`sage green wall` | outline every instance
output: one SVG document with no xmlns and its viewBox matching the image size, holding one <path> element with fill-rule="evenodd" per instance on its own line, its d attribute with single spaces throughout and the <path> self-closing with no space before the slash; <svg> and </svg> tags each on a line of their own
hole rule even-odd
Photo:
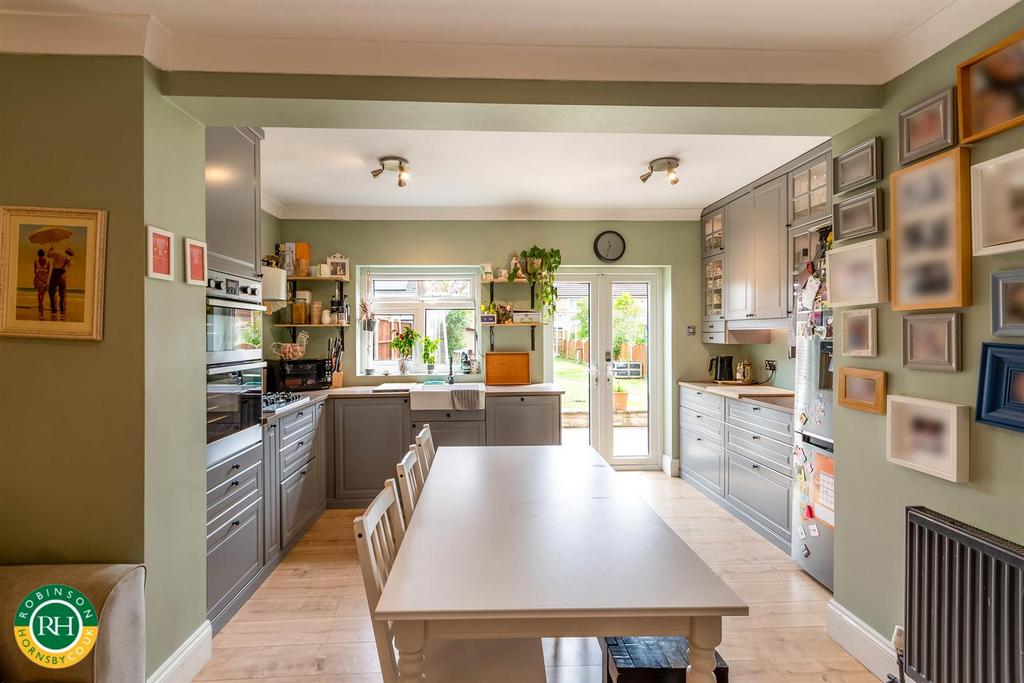
<svg viewBox="0 0 1024 683">
<path fill-rule="evenodd" d="M 792 389 L 794 385 L 795 361 L 787 357 L 790 349 L 788 331 L 784 330 L 771 330 L 771 343 L 747 345 L 740 348 L 737 354 L 753 362 L 754 375 L 758 380 L 765 379 L 771 374 L 764 371 L 764 360 L 774 360 L 778 363 L 776 375 L 771 384 L 775 386 Z"/>
<path fill-rule="evenodd" d="M 147 633 L 147 672 L 151 674 L 205 619 L 206 595 L 205 482 L 205 288 L 184 283 L 184 237 L 205 240 L 205 127 L 161 95 L 157 87 L 157 71 L 144 63 L 144 162 L 145 222 L 175 233 L 174 282 L 144 278 L 145 310 L 145 535 Z"/>
<path fill-rule="evenodd" d="M 492 262 L 499 268 L 513 250 L 521 250 L 534 244 L 561 249 L 563 266 L 603 266 L 593 254 L 592 243 L 598 233 L 606 229 L 617 229 L 628 242 L 621 266 L 666 266 L 671 287 L 666 300 L 666 348 L 671 349 L 671 367 L 666 369 L 666 447 L 676 454 L 675 380 L 705 376 L 709 352 L 696 337 L 685 336 L 686 324 L 701 324 L 699 222 L 661 222 L 439 221 L 359 221 L 283 220 L 281 240 L 310 242 L 313 261 L 337 251 L 349 256 L 352 267 L 370 265 L 465 265 Z M 345 384 L 380 384 L 380 376 L 355 378 L 356 358 L 355 329 L 346 331 L 347 352 L 344 359 Z M 497 330 L 495 350 L 520 350 L 530 348 L 528 330 Z M 539 335 L 533 362 L 534 381 L 542 381 L 542 342 Z M 312 330 L 311 342 L 316 350 L 324 346 L 330 331 Z M 507 299 L 522 296 L 508 285 L 498 285 L 497 299 Z M 354 311 L 357 306 L 354 283 L 345 288 Z M 323 288 L 321 300 L 329 300 L 330 288 Z"/>
<path fill-rule="evenodd" d="M 128 57 L 27 56 L 0 54 L 0 179 L 0 204 L 107 209 L 108 213 L 104 335 L 102 342 L 0 338 L 0 431 L 3 435 L 3 472 L 0 476 L 0 563 L 142 562 L 144 558 L 143 479 L 144 475 L 143 334 L 143 290 L 145 242 L 143 199 L 143 135 L 141 59 Z"/>
<path fill-rule="evenodd" d="M 954 484 L 885 462 L 885 417 L 837 407 L 836 420 L 837 513 L 836 558 L 836 599 L 887 637 L 895 623 L 902 623 L 904 507 L 921 504 L 1019 543 L 1024 542 L 1024 499 L 1020 490 L 1024 479 L 1024 434 L 971 422 L 970 483 Z M 872 359 L 838 358 L 838 364 L 885 370 L 888 374 L 888 392 L 971 405 L 973 418 L 981 342 L 990 339 L 989 286 L 991 272 L 1024 267 L 1024 253 L 973 258 L 973 306 L 963 309 L 963 371 L 950 374 L 902 369 L 900 316 L 884 304 L 878 307 L 879 357 Z M 883 136 L 885 174 L 897 168 L 897 112 L 955 83 L 955 65 L 1024 26 L 1024 4 L 1019 4 L 885 86 L 882 112 L 835 137 L 833 150 L 840 152 L 875 135 Z M 971 146 L 973 164 L 1024 147 L 1024 128 L 1018 128 Z"/>
</svg>

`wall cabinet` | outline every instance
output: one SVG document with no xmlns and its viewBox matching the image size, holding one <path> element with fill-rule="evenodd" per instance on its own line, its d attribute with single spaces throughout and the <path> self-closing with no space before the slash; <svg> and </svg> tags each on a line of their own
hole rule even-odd
<svg viewBox="0 0 1024 683">
<path fill-rule="evenodd" d="M 721 254 L 725 248 L 724 222 L 725 222 L 724 210 L 720 210 L 703 217 L 702 221 L 703 225 L 703 256 L 706 257 Z"/>
<path fill-rule="evenodd" d="M 364 505 L 380 492 L 385 481 L 396 476 L 396 466 L 412 444 L 411 423 L 408 396 L 333 399 L 331 408 L 334 419 L 333 441 L 334 475 L 334 499 L 340 505 Z"/>
<path fill-rule="evenodd" d="M 704 299 L 703 322 L 715 322 L 724 320 L 723 304 L 724 288 L 724 254 L 703 259 L 703 293 Z"/>
<path fill-rule="evenodd" d="M 788 188 L 787 194 L 788 200 L 787 228 L 797 228 L 824 219 L 830 219 L 832 214 L 831 187 L 831 152 L 826 152 L 791 170 L 786 176 Z"/>
<path fill-rule="evenodd" d="M 757 319 L 785 318 L 787 307 L 788 281 L 786 265 L 787 243 L 787 230 L 785 224 L 786 191 L 784 178 L 778 178 L 754 189 L 751 194 L 751 229 L 748 244 L 753 256 L 747 261 L 748 281 L 753 282 L 750 317 Z"/>
<path fill-rule="evenodd" d="M 260 271 L 260 141 L 263 137 L 262 129 L 252 128 L 210 127 L 206 129 L 206 213 L 209 268 L 250 278 L 256 278 Z"/>
<path fill-rule="evenodd" d="M 486 446 L 522 445 L 557 445 L 561 443 L 560 413 L 560 396 L 488 396 L 486 400 Z"/>
<path fill-rule="evenodd" d="M 752 251 L 748 247 L 751 237 L 751 198 L 748 193 L 732 201 L 725 208 L 728 243 L 734 246 L 724 254 L 724 268 L 723 313 L 726 320 L 742 320 L 752 317 L 752 280 L 751 263 L 754 259 Z"/>
</svg>

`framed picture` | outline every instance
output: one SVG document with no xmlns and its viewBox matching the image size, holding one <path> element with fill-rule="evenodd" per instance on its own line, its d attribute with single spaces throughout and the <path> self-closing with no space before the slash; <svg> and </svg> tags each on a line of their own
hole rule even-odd
<svg viewBox="0 0 1024 683">
<path fill-rule="evenodd" d="M 973 250 L 975 256 L 1012 252 L 1024 250 L 1024 148 L 985 162 L 971 166 L 971 191 Z"/>
<path fill-rule="evenodd" d="M 995 426 L 1024 432 L 1024 346 L 983 342 L 982 347 L 976 415 L 976 421 Z"/>
<path fill-rule="evenodd" d="M 1024 123 L 1024 99 L 1020 96 L 1024 88 L 1024 29 L 960 64 L 957 70 L 957 83 L 959 99 L 959 117 L 960 137 L 963 143 L 972 143 L 1004 131 Z"/>
<path fill-rule="evenodd" d="M 832 307 L 855 306 L 882 303 L 888 301 L 888 285 L 886 239 L 877 238 L 850 245 L 831 249 L 826 254 L 827 287 L 829 302 Z"/>
<path fill-rule="evenodd" d="M 1024 336 L 1024 269 L 992 273 L 991 280 L 992 333 L 997 336 Z"/>
<path fill-rule="evenodd" d="M 83 340 L 102 340 L 107 212 L 103 210 L 0 206 L 0 335 L 11 336 Z"/>
<path fill-rule="evenodd" d="M 185 263 L 185 280 L 187 284 L 206 287 L 208 276 L 208 260 L 206 243 L 186 237 L 184 241 Z"/>
<path fill-rule="evenodd" d="M 880 187 L 836 202 L 833 208 L 833 220 L 834 240 L 838 241 L 877 233 L 883 230 L 883 191 Z"/>
<path fill-rule="evenodd" d="M 955 372 L 960 370 L 960 314 L 956 312 L 945 313 L 906 315 L 902 316 L 902 366 L 912 369 Z"/>
<path fill-rule="evenodd" d="M 843 356 L 862 357 L 877 357 L 877 309 L 871 308 L 841 311 L 842 331 L 841 351 Z"/>
<path fill-rule="evenodd" d="M 888 399 L 887 438 L 887 460 L 892 463 L 951 481 L 961 483 L 969 480 L 969 406 L 905 396 L 890 395 Z"/>
<path fill-rule="evenodd" d="M 854 409 L 877 414 L 884 414 L 886 410 L 886 375 L 884 371 L 862 369 L 846 367 L 840 367 L 838 375 L 838 405 Z"/>
<path fill-rule="evenodd" d="M 147 226 L 147 276 L 154 279 L 173 280 L 173 264 L 174 234 L 152 226 Z"/>
<path fill-rule="evenodd" d="M 921 310 L 965 307 L 971 305 L 971 288 L 970 215 L 967 194 L 968 149 L 959 147 L 890 173 L 890 223 L 892 231 L 892 310 Z"/>
<path fill-rule="evenodd" d="M 875 137 L 860 144 L 838 155 L 834 160 L 834 190 L 835 194 L 859 188 L 882 179 L 881 138 Z"/>
<path fill-rule="evenodd" d="M 901 112 L 898 117 L 899 125 L 899 139 L 898 162 L 902 166 L 952 146 L 956 141 L 955 106 L 954 88 L 949 88 Z"/>
</svg>

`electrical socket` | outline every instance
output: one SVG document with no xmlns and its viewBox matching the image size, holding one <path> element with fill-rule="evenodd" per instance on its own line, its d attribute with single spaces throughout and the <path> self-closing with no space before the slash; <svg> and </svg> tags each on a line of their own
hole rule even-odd
<svg viewBox="0 0 1024 683">
<path fill-rule="evenodd" d="M 775 372 L 777 369 L 777 360 L 765 360 L 764 363 L 765 371 L 770 372 Z"/>
</svg>

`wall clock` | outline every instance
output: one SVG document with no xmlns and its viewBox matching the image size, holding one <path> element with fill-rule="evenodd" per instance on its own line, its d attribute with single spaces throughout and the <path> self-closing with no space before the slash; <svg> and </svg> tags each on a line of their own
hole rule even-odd
<svg viewBox="0 0 1024 683">
<path fill-rule="evenodd" d="M 622 258 L 626 249 L 625 241 L 621 234 L 615 231 L 606 231 L 601 233 L 595 238 L 594 245 L 594 253 L 602 262 L 615 262 Z"/>
</svg>

